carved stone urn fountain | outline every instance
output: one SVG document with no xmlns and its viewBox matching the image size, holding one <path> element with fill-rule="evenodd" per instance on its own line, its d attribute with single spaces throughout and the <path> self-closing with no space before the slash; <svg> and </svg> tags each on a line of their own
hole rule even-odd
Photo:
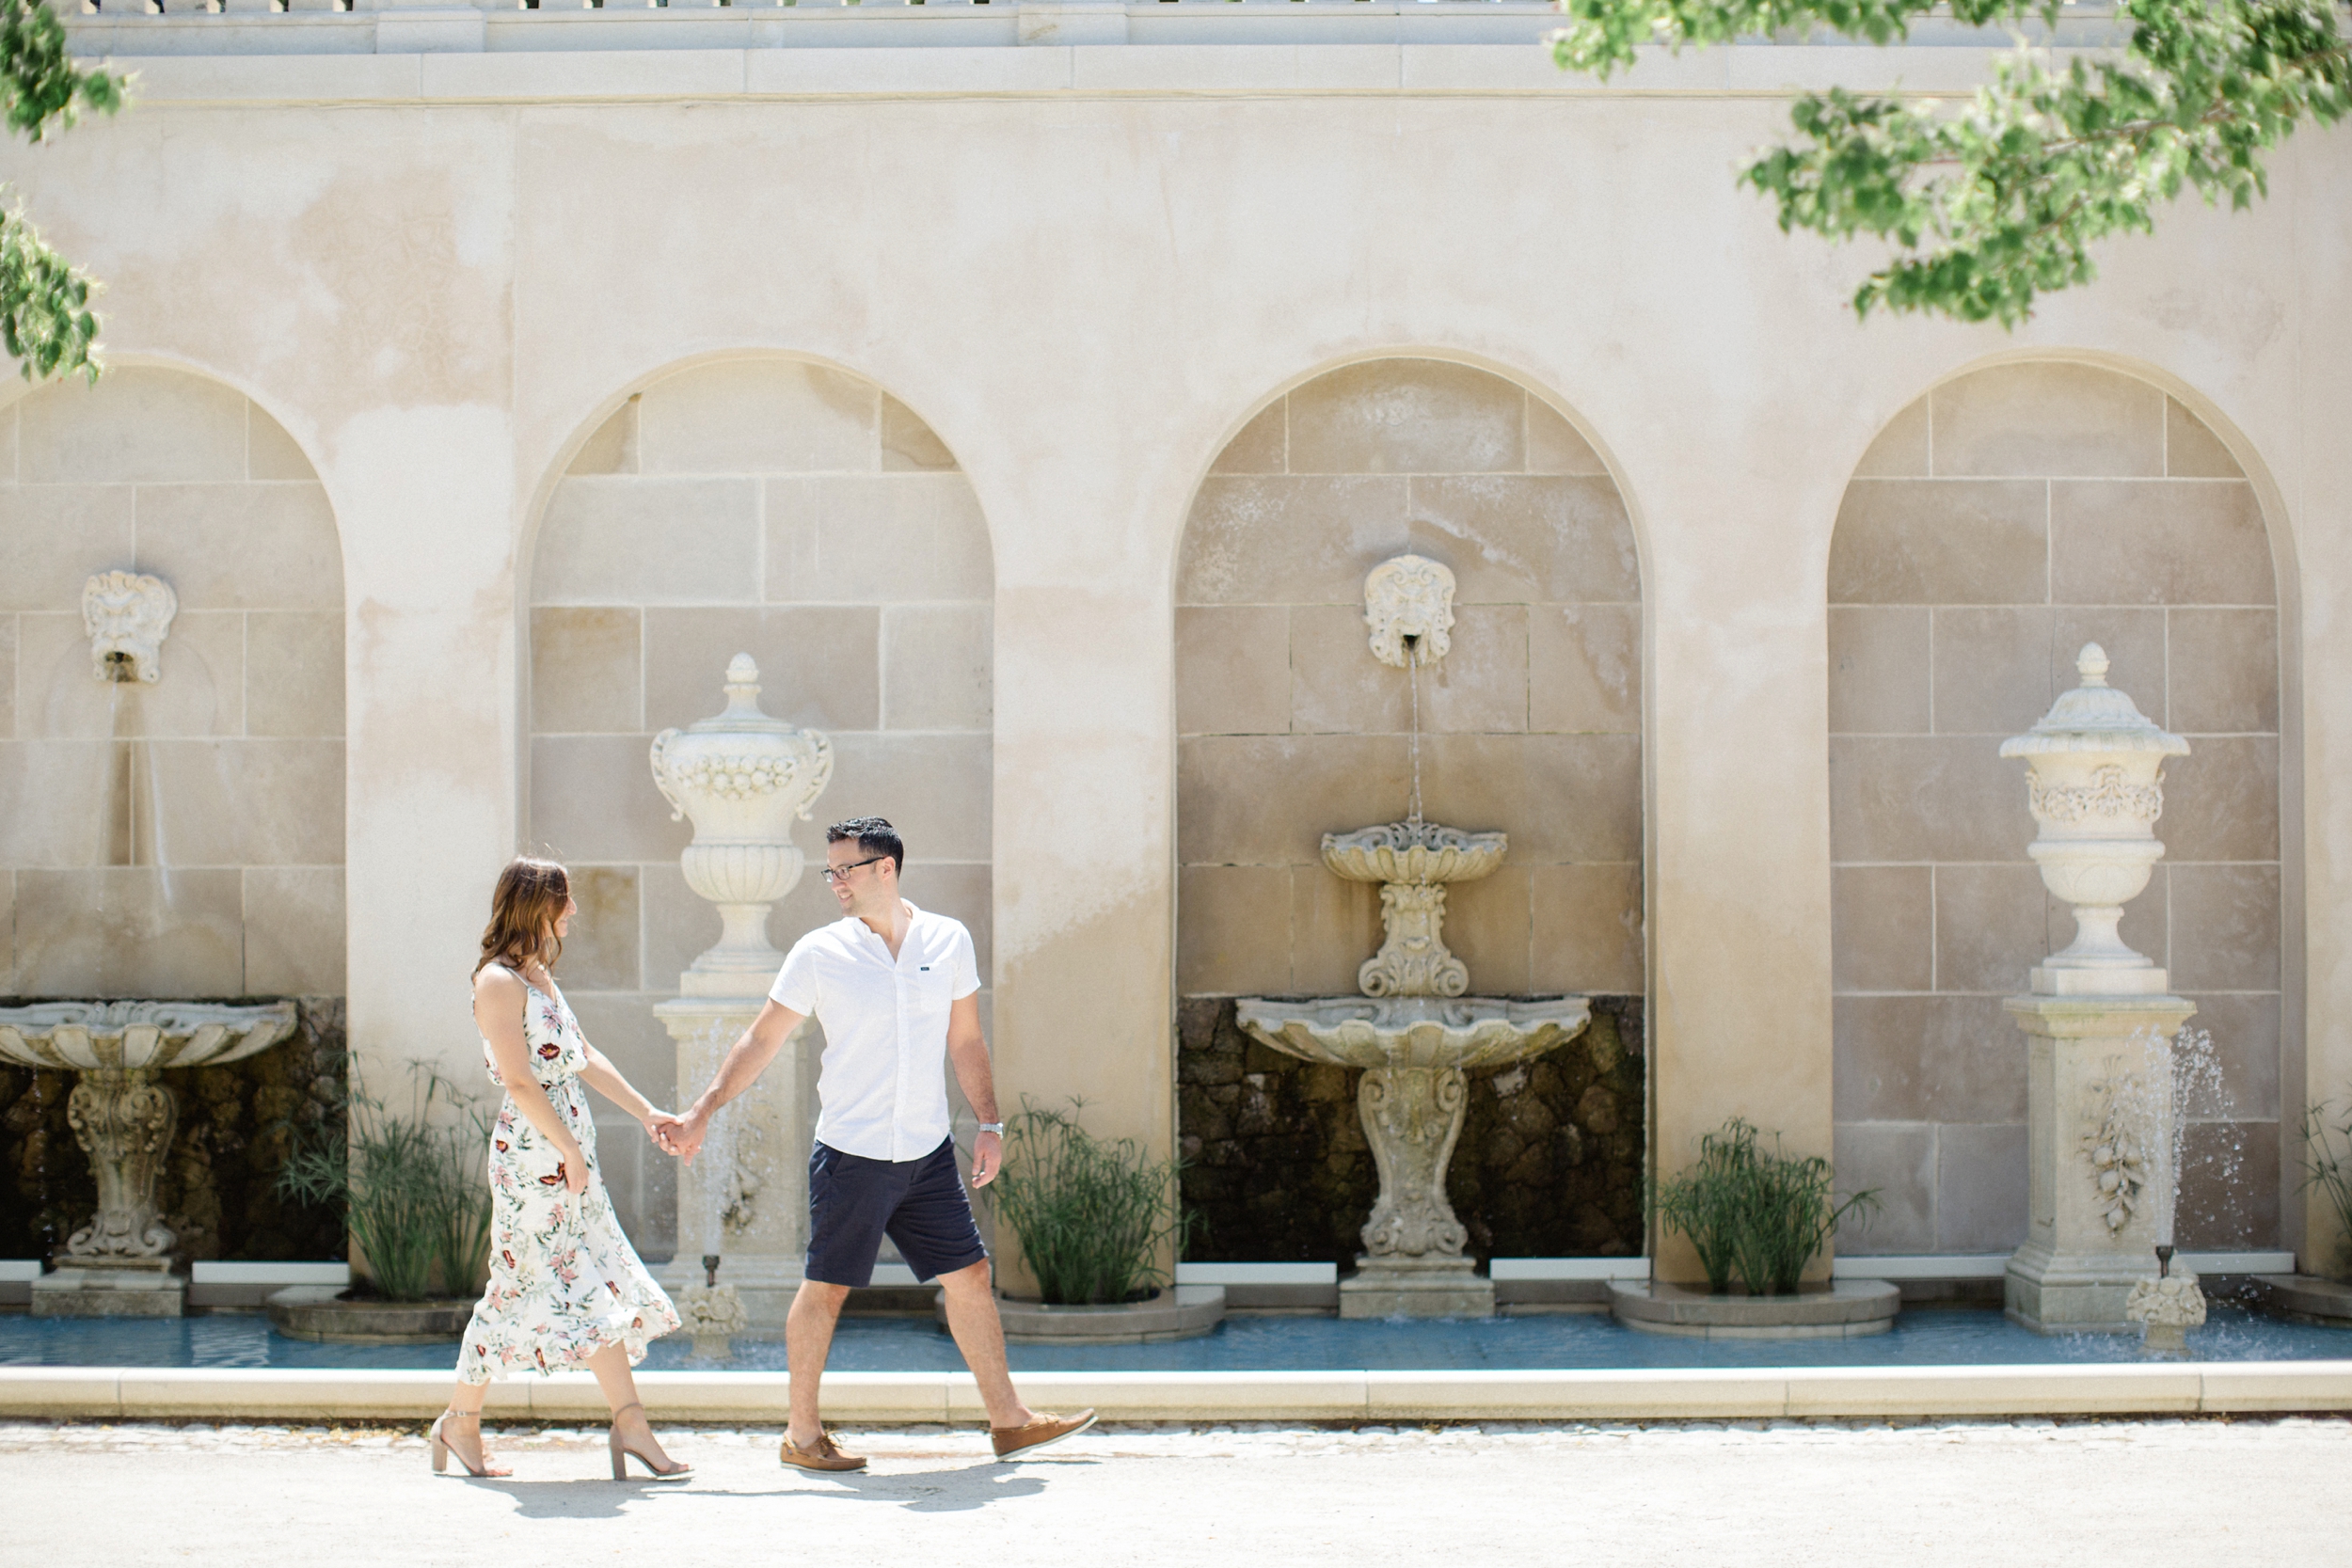
<svg viewBox="0 0 2352 1568">
<path fill-rule="evenodd" d="M 68 1001 L 0 1009 L 0 1059 L 39 1069 L 70 1069 L 79 1076 L 67 1105 L 68 1121 L 90 1161 L 97 1187 L 97 1209 L 91 1223 L 72 1234 L 56 1268 L 33 1284 L 33 1315 L 88 1316 L 180 1316 L 184 1303 L 185 1280 L 171 1271 L 170 1254 L 178 1240 L 155 1204 L 155 1182 L 177 1132 L 177 1096 L 160 1075 L 167 1069 L 226 1063 L 250 1056 L 287 1037 L 296 1023 L 293 1002 L 246 1006 L 149 1001 Z"/>
<path fill-rule="evenodd" d="M 695 959 L 680 981 L 686 995 L 764 995 L 783 959 L 765 934 L 768 910 L 796 885 L 803 866 L 803 852 L 788 839 L 791 821 L 807 818 L 814 801 L 830 781 L 834 759 L 829 738 L 766 715 L 758 706 L 759 671 L 749 654 L 738 654 L 725 672 L 726 708 L 719 715 L 655 736 L 650 757 L 655 784 L 673 808 L 673 819 L 691 817 L 694 840 L 680 857 L 688 885 L 718 908 L 723 925 L 722 939 Z"/>
<path fill-rule="evenodd" d="M 2030 971 L 2028 992 L 2005 1001 L 2028 1044 L 2028 1231 L 2005 1272 L 2005 1307 L 2011 1319 L 2044 1331 L 2125 1331 L 2136 1325 L 2127 1309 L 2157 1245 L 2169 1255 L 2177 1177 L 2174 1162 L 2173 1039 L 2195 1007 L 2170 992 L 2168 972 L 2123 943 L 2117 929 L 2126 903 L 2145 889 L 2164 848 L 2153 831 L 2162 810 L 2162 762 L 2189 752 L 2188 743 L 2147 720 L 2124 692 L 2107 684 L 2109 661 L 2092 642 L 2077 656 L 2078 687 L 2063 693 L 2031 731 L 2003 742 L 2000 755 L 2027 763 L 2027 804 L 2040 832 L 2028 848 L 2050 893 L 2073 906 L 2078 930 L 2073 943 Z"/>
<path fill-rule="evenodd" d="M 1502 863 L 1508 841 L 1502 832 L 1470 832 L 1425 821 L 1420 816 L 1417 691 L 1412 802 L 1406 820 L 1323 836 L 1324 865 L 1343 879 L 1381 884 L 1384 943 L 1359 972 L 1359 997 L 1291 1002 L 1245 998 L 1237 1006 L 1239 1026 L 1271 1048 L 1302 1059 L 1363 1069 L 1357 1097 L 1381 1183 L 1356 1273 L 1340 1287 L 1343 1317 L 1491 1317 L 1495 1290 L 1464 1254 L 1468 1235 L 1446 1196 L 1446 1173 L 1465 1118 L 1468 1071 L 1528 1059 L 1574 1038 L 1589 1022 L 1589 1005 L 1581 998 L 1529 1002 L 1468 997 L 1469 971 L 1441 940 L 1447 884 L 1487 876 Z M 1452 574 L 1438 562 L 1406 556 L 1376 568 L 1367 582 L 1367 617 L 1375 656 L 1406 668 L 1411 676 L 1444 654 L 1451 614 Z"/>
<path fill-rule="evenodd" d="M 717 716 L 657 735 L 649 753 L 654 783 L 677 816 L 691 818 L 694 837 L 680 858 L 689 887 L 719 909 L 723 936 L 680 974 L 680 995 L 653 1009 L 675 1041 L 680 1098 L 698 1092 L 739 1033 L 758 1012 L 784 959 L 767 937 L 768 913 L 801 879 L 804 853 L 789 840 L 792 822 L 805 819 L 833 775 L 834 753 L 828 737 L 768 715 L 759 707 L 759 671 L 750 654 L 738 654 L 725 671 L 726 708 Z M 755 1324 L 779 1324 L 801 1275 L 805 1247 L 805 1173 L 799 1159 L 763 1159 L 763 1150 L 789 1150 L 803 1132 L 801 1072 L 787 1060 L 766 1073 L 753 1090 L 721 1112 L 702 1157 L 678 1168 L 678 1257 L 660 1275 L 667 1287 L 737 1295 Z M 693 1267 L 694 1255 L 724 1255 L 731 1285 L 720 1286 Z"/>
</svg>

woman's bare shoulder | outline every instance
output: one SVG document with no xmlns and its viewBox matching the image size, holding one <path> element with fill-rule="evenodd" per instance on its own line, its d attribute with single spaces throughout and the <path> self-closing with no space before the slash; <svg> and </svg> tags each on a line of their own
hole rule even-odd
<svg viewBox="0 0 2352 1568">
<path fill-rule="evenodd" d="M 486 1000 L 501 1001 L 518 998 L 526 991 L 526 985 L 519 975 L 502 965 L 492 963 L 484 966 L 474 976 L 473 989 L 477 1001 Z"/>
</svg>

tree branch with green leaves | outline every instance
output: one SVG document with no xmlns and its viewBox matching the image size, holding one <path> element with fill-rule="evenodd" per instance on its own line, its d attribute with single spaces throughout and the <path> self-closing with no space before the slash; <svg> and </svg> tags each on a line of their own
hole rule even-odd
<svg viewBox="0 0 2352 1568">
<path fill-rule="evenodd" d="M 87 303 L 96 283 L 45 244 L 19 203 L 0 218 L 0 341 L 29 381 L 77 371 L 94 382 L 103 367 L 95 350 L 100 320 Z M 83 111 L 113 115 L 124 101 L 126 79 L 101 70 L 84 71 L 71 58 L 62 24 L 41 0 L 0 0 L 0 104 L 8 129 L 39 146 L 72 125 Z"/>
<path fill-rule="evenodd" d="M 1822 30 L 1884 46 L 1906 39 L 1913 20 L 1941 10 L 1965 25 L 2008 27 L 2018 45 L 1965 103 L 1832 90 L 1802 94 L 1790 113 L 1797 139 L 1763 151 L 1739 179 L 1777 202 L 1780 226 L 1843 242 L 1867 234 L 1891 245 L 1895 257 L 1860 285 L 1851 302 L 1859 317 L 1880 309 L 2014 325 L 2029 317 L 2036 296 L 2093 279 L 2092 245 L 2116 234 L 2154 231 L 2156 210 L 2186 189 L 2241 210 L 2267 193 L 2265 156 L 2306 122 L 2330 126 L 2352 109 L 2352 54 L 2333 0 L 2120 0 L 2112 12 L 2120 45 L 2059 60 L 2021 35 L 2036 20 L 2051 34 L 2066 11 L 2058 0 L 1961 0 L 1947 8 L 1893 0 L 1562 0 L 1570 24 L 1550 40 L 1559 66 L 1605 78 L 1636 63 L 1639 46 L 1692 47 Z"/>
</svg>

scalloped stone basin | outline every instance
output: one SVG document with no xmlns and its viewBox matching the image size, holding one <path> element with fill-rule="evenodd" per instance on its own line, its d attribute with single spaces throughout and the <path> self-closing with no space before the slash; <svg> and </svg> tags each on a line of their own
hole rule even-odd
<svg viewBox="0 0 2352 1568">
<path fill-rule="evenodd" d="M 79 1077 L 68 1101 L 68 1120 L 91 1163 L 99 1202 L 92 1222 L 72 1235 L 57 1269 L 34 1283 L 35 1315 L 179 1315 L 185 1283 L 169 1272 L 169 1254 L 177 1240 L 153 1202 L 155 1180 L 176 1133 L 177 1099 L 159 1075 L 163 1069 L 230 1062 L 258 1053 L 294 1032 L 296 1014 L 292 1001 L 247 1006 L 152 1001 L 66 1002 L 0 1009 L 0 1059 L 40 1069 L 74 1070 Z"/>
<path fill-rule="evenodd" d="M 1379 1196 L 1362 1233 L 1367 1252 L 1341 1291 L 1343 1317 L 1431 1317 L 1492 1316 L 1493 1287 L 1463 1255 L 1468 1235 L 1445 1196 L 1445 1174 L 1465 1117 L 1468 1069 L 1500 1067 L 1543 1053 L 1575 1037 L 1589 1023 L 1589 1005 L 1582 997 L 1533 1002 L 1422 995 L 1285 1002 L 1248 999 L 1237 1004 L 1237 1022 L 1245 1031 L 1274 1049 L 1302 1059 L 1364 1069 L 1358 1095 L 1359 1115 L 1381 1179 Z"/>
</svg>

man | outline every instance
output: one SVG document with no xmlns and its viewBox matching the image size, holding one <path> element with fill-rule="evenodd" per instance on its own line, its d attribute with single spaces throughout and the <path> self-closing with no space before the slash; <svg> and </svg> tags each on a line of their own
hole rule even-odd
<svg viewBox="0 0 2352 1568">
<path fill-rule="evenodd" d="M 846 918 L 804 935 L 788 953 L 769 999 L 685 1117 L 662 1129 L 671 1152 L 690 1157 L 700 1148 L 712 1113 L 751 1086 L 805 1016 L 817 1017 L 826 1037 L 818 1085 L 820 1110 L 809 1176 L 811 1231 L 805 1275 L 787 1319 L 791 1422 L 779 1454 L 783 1463 L 822 1472 L 861 1469 L 866 1460 L 842 1451 L 819 1423 L 819 1382 L 839 1313 L 850 1289 L 868 1286 L 882 1236 L 888 1235 L 920 1279 L 940 1278 L 950 1329 L 986 1403 L 995 1455 L 1005 1459 L 1083 1431 L 1095 1421 L 1091 1408 L 1070 1417 L 1037 1414 L 1020 1402 L 1010 1382 L 987 1253 L 975 1226 L 955 1159 L 942 1054 L 951 1061 L 966 1099 L 984 1122 L 974 1144 L 973 1186 L 988 1186 L 1002 1164 L 1002 1130 L 977 1006 L 978 980 L 972 938 L 960 921 L 917 910 L 898 894 L 904 845 L 888 820 L 865 816 L 828 827 L 826 878 Z"/>
</svg>

